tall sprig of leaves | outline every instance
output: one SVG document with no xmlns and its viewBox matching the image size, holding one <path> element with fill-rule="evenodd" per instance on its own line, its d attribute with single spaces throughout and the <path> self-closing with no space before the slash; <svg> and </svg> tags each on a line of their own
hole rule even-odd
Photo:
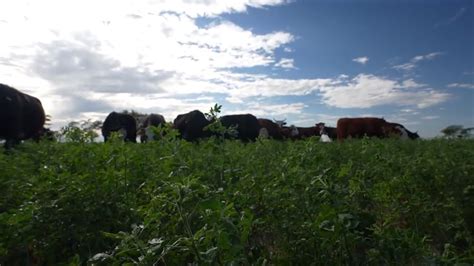
<svg viewBox="0 0 474 266">
<path fill-rule="evenodd" d="M 230 137 L 233 138 L 237 137 L 238 133 L 236 129 L 238 127 L 234 126 L 226 127 L 222 124 L 220 119 L 219 118 L 219 114 L 221 113 L 222 105 L 220 105 L 216 103 L 210 110 L 208 113 L 205 113 L 206 118 L 213 123 L 204 128 L 204 130 L 208 130 L 208 131 L 212 132 L 213 135 L 218 136 L 219 139 L 222 140 L 226 137 Z"/>
</svg>

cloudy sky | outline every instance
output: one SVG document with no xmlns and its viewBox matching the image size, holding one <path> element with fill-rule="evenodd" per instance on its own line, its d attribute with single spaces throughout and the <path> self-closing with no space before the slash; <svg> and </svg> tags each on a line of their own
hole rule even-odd
<svg viewBox="0 0 474 266">
<path fill-rule="evenodd" d="M 223 104 L 223 113 L 251 113 L 259 117 L 286 119 L 291 124 L 309 126 L 321 121 L 334 126 L 339 117 L 376 116 L 400 123 L 424 137 L 439 135 L 439 130 L 451 124 L 474 126 L 474 6 L 472 0 L 352 0 L 90 0 L 16 0 L 3 3 L 0 12 L 0 81 L 41 99 L 47 114 L 51 114 L 53 128 L 58 128 L 71 120 L 104 119 L 109 112 L 130 109 L 148 113 L 161 113 L 171 122 L 178 114 L 197 109 L 207 112 L 214 103 Z"/>
</svg>

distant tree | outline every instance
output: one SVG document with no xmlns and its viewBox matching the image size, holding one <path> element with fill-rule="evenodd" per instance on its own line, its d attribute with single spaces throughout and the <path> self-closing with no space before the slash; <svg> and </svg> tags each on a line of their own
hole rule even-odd
<svg viewBox="0 0 474 266">
<path fill-rule="evenodd" d="M 89 119 L 88 120 L 82 121 L 81 120 L 80 125 L 81 129 L 88 131 L 95 130 L 100 130 L 102 126 L 103 121 L 97 120 L 93 121 Z"/>
<path fill-rule="evenodd" d="M 460 137 L 463 138 L 469 138 L 473 136 L 472 132 L 474 131 L 474 127 L 469 127 L 471 128 L 463 128 L 460 132 Z"/>
<path fill-rule="evenodd" d="M 74 121 L 70 122 L 67 126 L 62 127 L 59 134 L 62 136 L 64 141 L 75 142 L 93 142 L 99 135 L 97 131 L 102 127 L 102 121 L 93 121 L 89 119 L 88 120 L 78 121 Z"/>
<path fill-rule="evenodd" d="M 474 129 L 474 127 L 469 128 L 465 128 L 461 125 L 451 125 L 441 130 L 441 134 L 442 132 L 446 138 L 456 138 L 454 137 L 461 138 L 468 138 L 472 136 L 472 133 L 471 133 Z"/>
</svg>

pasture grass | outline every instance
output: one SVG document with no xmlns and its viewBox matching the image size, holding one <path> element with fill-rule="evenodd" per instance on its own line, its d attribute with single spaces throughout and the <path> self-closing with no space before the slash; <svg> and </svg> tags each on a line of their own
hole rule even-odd
<svg viewBox="0 0 474 266">
<path fill-rule="evenodd" d="M 474 140 L 430 140 L 408 141 L 367 139 L 333 143 L 319 143 L 314 139 L 284 142 L 264 140 L 246 144 L 236 141 L 213 139 L 196 143 L 166 139 L 161 141 L 143 144 L 132 144 L 115 141 L 108 143 L 83 143 L 26 142 L 7 154 L 0 149 L 0 265 L 55 264 L 71 265 L 92 264 L 182 265 L 186 263 L 211 264 L 254 264 L 337 265 L 341 264 L 410 265 L 474 263 Z"/>
</svg>

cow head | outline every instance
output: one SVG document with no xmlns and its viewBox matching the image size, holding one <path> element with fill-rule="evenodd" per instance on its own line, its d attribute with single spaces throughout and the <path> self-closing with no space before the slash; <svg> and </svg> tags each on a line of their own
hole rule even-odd
<svg viewBox="0 0 474 266">
<path fill-rule="evenodd" d="M 273 118 L 274 121 L 280 128 L 286 125 L 287 123 L 286 124 L 286 119 L 281 120 L 277 120 Z"/>
<path fill-rule="evenodd" d="M 410 139 L 416 139 L 420 138 L 420 137 L 417 132 L 413 132 L 415 133 L 408 131 L 410 130 L 407 130 L 408 136 Z"/>
<path fill-rule="evenodd" d="M 319 129 L 320 136 L 321 134 L 322 136 L 325 132 L 325 124 L 326 123 L 320 122 L 314 125 Z"/>
<path fill-rule="evenodd" d="M 291 125 L 290 128 L 290 133 L 291 137 L 295 137 L 299 135 L 299 131 L 297 127 L 293 125 Z"/>
<path fill-rule="evenodd" d="M 418 139 L 419 137 L 419 136 L 416 131 L 415 133 L 414 133 L 405 128 L 403 125 L 395 123 L 389 123 L 391 127 L 390 128 L 389 132 L 393 134 L 399 135 L 401 139 Z"/>
</svg>

